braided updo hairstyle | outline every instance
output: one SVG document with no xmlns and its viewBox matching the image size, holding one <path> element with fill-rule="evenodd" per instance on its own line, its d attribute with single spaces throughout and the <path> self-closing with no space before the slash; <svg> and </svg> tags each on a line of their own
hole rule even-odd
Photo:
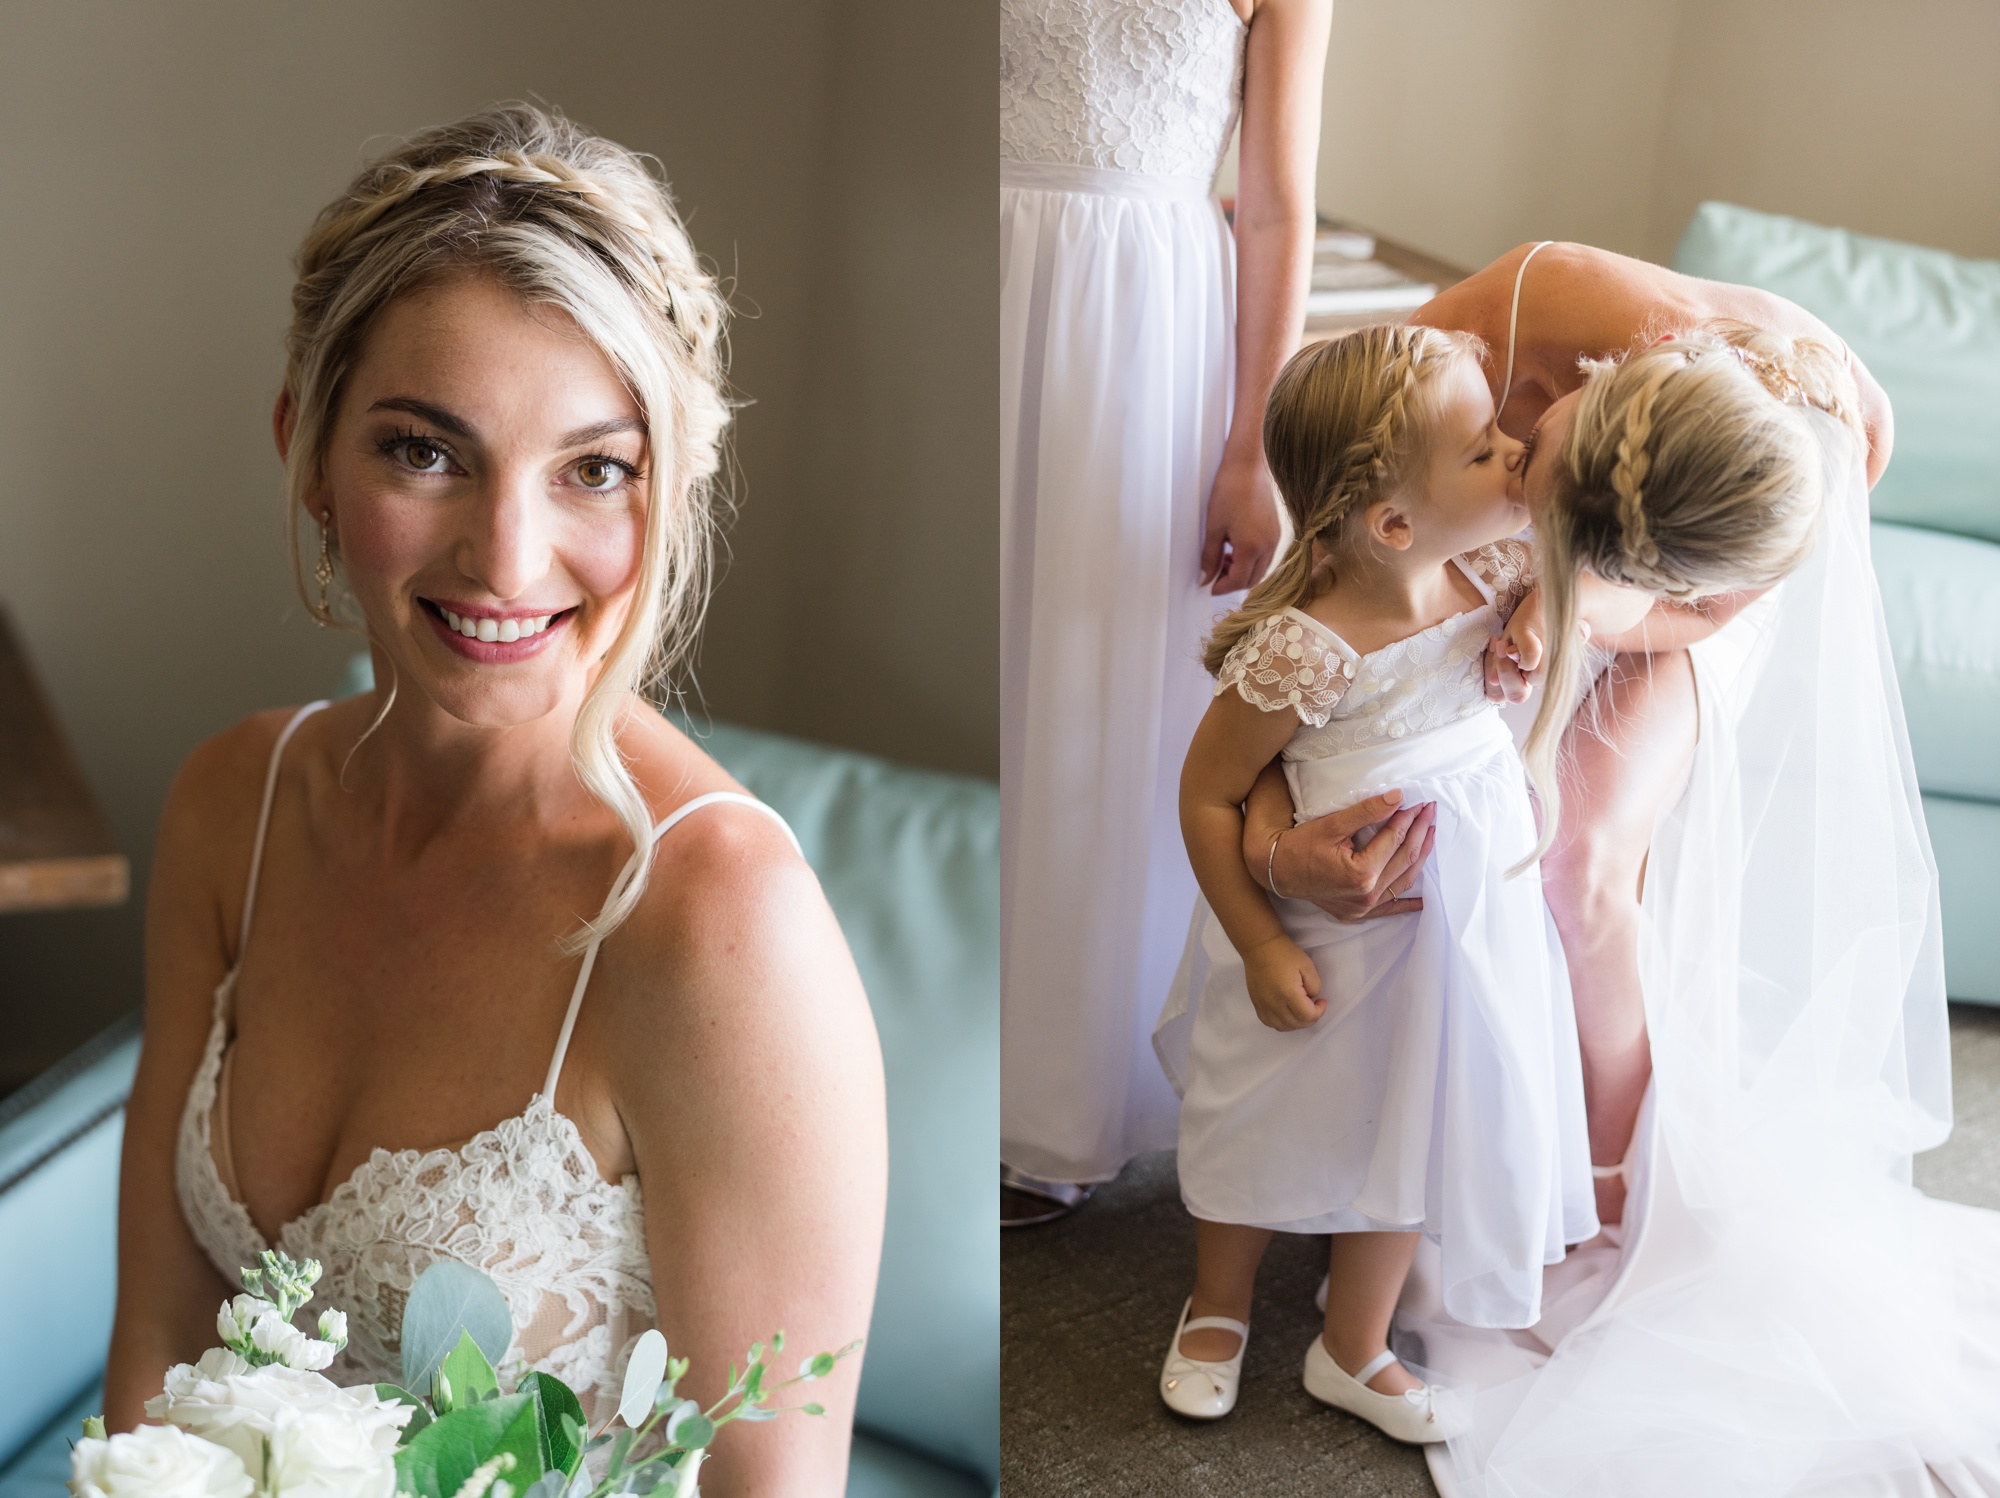
<svg viewBox="0 0 2000 1498">
<path fill-rule="evenodd" d="M 1204 666 L 1217 675 L 1231 649 L 1263 619 L 1309 601 L 1321 591 L 1325 557 L 1315 558 L 1314 543 L 1336 550 L 1351 519 L 1404 483 L 1430 429 L 1437 379 L 1458 359 L 1480 359 L 1485 345 L 1471 334 L 1410 325 L 1377 325 L 1308 346 L 1287 363 L 1272 386 L 1263 427 L 1264 452 L 1293 529 L 1293 543 L 1237 609 L 1217 622 L 1204 648 Z"/>
<path fill-rule="evenodd" d="M 1523 754 L 1542 807 L 1542 839 L 1529 863 L 1552 846 L 1560 811 L 1555 758 L 1577 692 L 1576 578 L 1585 568 L 1605 580 L 1675 600 L 1771 586 L 1792 571 L 1810 551 L 1823 502 L 1820 447 L 1802 414 L 1806 406 L 1826 411 L 1864 441 L 1856 384 L 1843 355 L 1812 339 L 1796 339 L 1741 323 L 1717 321 L 1612 361 L 1590 361 L 1565 443 L 1556 455 L 1553 496 L 1533 520 L 1548 650 L 1542 701 Z"/>
<path fill-rule="evenodd" d="M 616 747 L 618 725 L 632 693 L 658 686 L 687 661 L 706 605 L 714 541 L 714 481 L 731 409 L 723 391 L 725 300 L 697 257 L 664 184 L 636 154 L 539 107 L 506 103 L 423 133 L 367 166 L 317 217 L 298 252 L 285 382 L 296 416 L 287 460 L 288 526 L 300 595 L 321 623 L 343 622 L 321 609 L 299 566 L 299 520 L 318 481 L 345 383 L 376 317 L 396 298 L 457 274 L 492 277 L 530 303 L 562 309 L 609 360 L 641 409 L 645 423 L 649 506 L 634 601 L 620 634 L 603 658 L 574 726 L 571 754 L 582 783 L 617 815 L 639 849 L 651 847 L 651 812 Z M 578 947 L 623 922 L 645 889 L 645 861 L 634 878 L 619 885 L 601 916 L 568 942 Z"/>
</svg>

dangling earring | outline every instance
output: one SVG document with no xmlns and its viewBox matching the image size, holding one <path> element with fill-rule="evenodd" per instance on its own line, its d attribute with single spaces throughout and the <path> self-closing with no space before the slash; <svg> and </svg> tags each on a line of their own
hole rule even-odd
<svg viewBox="0 0 2000 1498">
<path fill-rule="evenodd" d="M 327 627 L 330 618 L 329 601 L 329 589 L 334 574 L 330 557 L 329 540 L 332 527 L 329 512 L 321 521 L 321 543 L 314 574 L 319 587 L 319 598 L 316 619 L 320 627 Z"/>
</svg>

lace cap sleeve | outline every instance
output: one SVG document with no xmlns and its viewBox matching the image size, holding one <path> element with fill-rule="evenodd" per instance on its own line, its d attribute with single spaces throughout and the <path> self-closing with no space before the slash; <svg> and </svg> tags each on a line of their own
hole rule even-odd
<svg viewBox="0 0 2000 1498">
<path fill-rule="evenodd" d="M 1495 609 L 1502 623 L 1506 622 L 1522 599 L 1536 584 L 1532 547 L 1527 542 L 1517 538 L 1509 538 L 1486 545 L 1466 554 L 1461 560 L 1493 591 Z"/>
<path fill-rule="evenodd" d="M 1218 674 L 1216 696 L 1233 688 L 1246 701 L 1265 712 L 1294 711 L 1306 726 L 1324 727 L 1353 676 L 1354 664 L 1326 636 L 1285 613 L 1262 620 L 1228 653 Z"/>
</svg>

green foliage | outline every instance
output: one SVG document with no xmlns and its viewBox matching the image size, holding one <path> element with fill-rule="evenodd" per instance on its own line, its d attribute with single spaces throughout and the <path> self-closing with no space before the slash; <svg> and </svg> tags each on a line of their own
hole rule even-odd
<svg viewBox="0 0 2000 1498">
<path fill-rule="evenodd" d="M 453 1260 L 441 1260 L 425 1270 L 412 1287 L 404 1311 L 400 1339 L 405 1387 L 420 1390 L 430 1389 L 442 1364 L 459 1344 L 462 1335 L 469 1335 L 491 1367 L 502 1360 L 513 1336 L 512 1314 L 500 1291 L 484 1272 Z"/>
<path fill-rule="evenodd" d="M 522 1381 L 516 1392 L 530 1393 L 536 1398 L 538 1423 L 544 1442 L 544 1463 L 551 1469 L 574 1477 L 587 1439 L 586 1424 L 578 1397 L 559 1379 L 546 1373 L 531 1372 Z"/>
<path fill-rule="evenodd" d="M 532 1394 L 515 1393 L 460 1407 L 442 1415 L 396 1452 L 397 1490 L 421 1498 L 451 1498 L 478 1467 L 503 1453 L 513 1456 L 515 1464 L 507 1478 L 517 1492 L 544 1476 L 537 1402 Z"/>
<path fill-rule="evenodd" d="M 439 1368 L 440 1388 L 450 1387 L 449 1406 L 455 1409 L 483 1402 L 500 1394 L 498 1381 L 491 1363 L 469 1333 L 462 1331 L 457 1345 L 447 1354 Z"/>
</svg>

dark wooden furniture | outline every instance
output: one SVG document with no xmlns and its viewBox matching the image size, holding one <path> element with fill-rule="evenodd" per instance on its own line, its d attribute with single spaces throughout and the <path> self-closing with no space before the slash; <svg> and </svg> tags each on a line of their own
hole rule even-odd
<svg viewBox="0 0 2000 1498">
<path fill-rule="evenodd" d="M 19 645 L 5 610 L 0 608 L 0 912 L 116 905 L 127 899 L 130 878 L 129 861 L 122 855 Z"/>
</svg>

